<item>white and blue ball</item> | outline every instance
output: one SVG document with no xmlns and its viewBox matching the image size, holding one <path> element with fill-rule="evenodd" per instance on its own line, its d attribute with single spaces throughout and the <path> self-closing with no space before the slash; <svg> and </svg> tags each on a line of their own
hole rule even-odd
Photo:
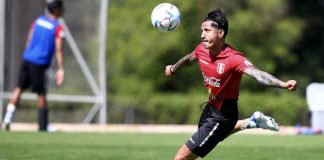
<svg viewBox="0 0 324 160">
<path fill-rule="evenodd" d="M 151 20 L 154 27 L 163 32 L 170 32 L 175 30 L 179 27 L 180 23 L 180 14 L 179 10 L 175 5 L 168 3 L 161 3 L 153 9 L 151 16 Z"/>
</svg>

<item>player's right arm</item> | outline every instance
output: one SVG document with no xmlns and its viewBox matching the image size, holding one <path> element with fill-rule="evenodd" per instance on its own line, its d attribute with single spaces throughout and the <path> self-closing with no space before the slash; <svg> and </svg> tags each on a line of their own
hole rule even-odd
<svg viewBox="0 0 324 160">
<path fill-rule="evenodd" d="M 188 54 L 182 58 L 176 63 L 174 65 L 170 65 L 166 66 L 165 70 L 165 74 L 166 76 L 170 76 L 174 75 L 177 71 L 183 67 L 192 65 L 193 63 L 196 59 L 196 57 L 192 55 L 195 53 L 191 53 L 189 54 Z"/>
</svg>

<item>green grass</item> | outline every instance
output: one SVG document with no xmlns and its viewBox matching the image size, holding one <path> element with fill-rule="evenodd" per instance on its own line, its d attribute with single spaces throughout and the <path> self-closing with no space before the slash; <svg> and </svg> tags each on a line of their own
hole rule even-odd
<svg viewBox="0 0 324 160">
<path fill-rule="evenodd" d="M 0 160 L 14 160 L 18 159 L 25 160 L 114 160 L 168 160 L 172 159 L 178 149 L 191 135 L 185 134 L 151 134 L 129 133 L 48 133 L 26 132 L 0 132 Z M 323 160 L 324 154 L 324 136 L 265 136 L 243 135 L 235 135 L 230 137 L 220 144 L 208 155 L 203 159 L 210 160 L 305 160 Z"/>
</svg>

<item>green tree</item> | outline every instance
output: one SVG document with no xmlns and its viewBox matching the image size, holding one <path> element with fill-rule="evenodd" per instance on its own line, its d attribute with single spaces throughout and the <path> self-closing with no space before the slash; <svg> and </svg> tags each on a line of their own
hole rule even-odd
<svg viewBox="0 0 324 160">
<path fill-rule="evenodd" d="M 307 1 L 297 0 L 290 0 L 291 8 L 291 14 L 296 16 L 304 21 L 304 28 L 302 31 L 302 35 L 297 41 L 294 45 L 292 50 L 301 62 L 297 64 L 290 65 L 285 69 L 293 72 L 300 79 L 301 89 L 304 91 L 307 85 L 312 82 L 323 82 L 324 78 L 324 63 L 322 62 L 324 58 L 324 10 L 324 2 L 319 0 L 311 0 Z M 291 68 L 295 68 L 292 71 Z"/>
<path fill-rule="evenodd" d="M 253 0 L 240 0 L 235 3 L 221 0 L 179 1 L 173 0 L 169 1 L 177 6 L 181 12 L 181 25 L 176 31 L 169 33 L 161 33 L 151 25 L 150 16 L 152 9 L 161 2 L 157 0 L 119 0 L 110 2 L 109 20 L 108 55 L 107 60 L 108 64 L 109 102 L 121 108 L 131 107 L 135 108 L 136 122 L 186 123 L 194 122 L 193 117 L 197 118 L 197 106 L 204 101 L 207 94 L 203 88 L 201 74 L 197 65 L 185 69 L 173 79 L 164 77 L 164 67 L 169 64 L 173 64 L 180 58 L 193 51 L 195 46 L 200 42 L 200 25 L 203 18 L 206 13 L 218 7 L 225 8 L 229 21 L 229 34 L 226 40 L 245 54 L 259 68 L 282 78 L 288 76 L 289 72 L 280 72 L 281 68 L 298 63 L 298 57 L 290 50 L 300 36 L 303 25 L 301 20 L 288 14 L 289 3 L 285 0 L 267 0 L 263 1 Z M 251 90 L 261 92 L 265 90 L 250 78 L 243 80 L 242 90 Z M 166 113 L 176 113 L 177 118 L 169 119 Z M 275 97 L 280 95 L 275 93 L 266 95 Z M 268 106 L 275 108 L 280 102 Z M 187 99 L 180 94 L 188 95 Z M 282 103 L 287 104 L 287 100 Z"/>
<path fill-rule="evenodd" d="M 287 8 L 289 4 L 284 0 L 259 1 L 257 0 L 248 0 L 245 7 L 240 9 L 236 9 L 229 18 L 230 24 L 230 28 L 228 40 L 231 43 L 244 53 L 245 53 L 255 66 L 270 73 L 282 78 L 279 72 L 285 75 L 290 74 L 290 72 L 284 73 L 280 71 L 282 67 L 298 63 L 298 59 L 291 49 L 296 40 L 301 36 L 301 30 L 303 26 L 301 20 L 293 16 L 289 16 Z M 252 89 L 250 88 L 260 89 L 254 87 L 256 83 L 249 80 L 244 82 L 243 89 Z"/>
</svg>

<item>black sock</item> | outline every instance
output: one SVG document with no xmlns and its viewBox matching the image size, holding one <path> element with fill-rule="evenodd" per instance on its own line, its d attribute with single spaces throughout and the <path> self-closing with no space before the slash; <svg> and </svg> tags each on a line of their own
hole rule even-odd
<svg viewBox="0 0 324 160">
<path fill-rule="evenodd" d="M 48 109 L 45 107 L 39 109 L 38 117 L 39 131 L 47 131 L 48 119 Z"/>
</svg>

